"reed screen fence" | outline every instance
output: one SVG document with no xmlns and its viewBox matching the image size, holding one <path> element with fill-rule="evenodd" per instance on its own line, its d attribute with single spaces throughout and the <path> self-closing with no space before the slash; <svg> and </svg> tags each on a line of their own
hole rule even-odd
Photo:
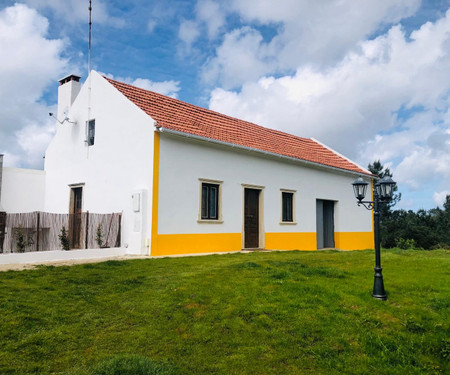
<svg viewBox="0 0 450 375">
<path fill-rule="evenodd" d="M 116 213 L 102 214 L 86 212 L 74 214 L 59 214 L 43 212 L 31 212 L 27 213 L 7 213 L 3 224 L 4 228 L 0 228 L 3 238 L 0 238 L 0 253 L 13 253 L 39 251 L 45 251 L 63 249 L 62 235 L 65 231 L 69 249 L 85 249 L 115 247 L 120 247 L 121 241 L 121 223 L 122 213 Z"/>
</svg>

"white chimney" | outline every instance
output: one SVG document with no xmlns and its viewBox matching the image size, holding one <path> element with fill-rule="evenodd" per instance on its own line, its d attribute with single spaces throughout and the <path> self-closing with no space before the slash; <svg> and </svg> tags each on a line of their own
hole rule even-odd
<svg viewBox="0 0 450 375">
<path fill-rule="evenodd" d="M 75 100 L 81 88 L 81 84 L 79 81 L 81 77 L 73 74 L 59 80 L 60 85 L 58 88 L 58 102 L 57 117 L 59 121 L 63 121 L 66 117 L 68 115 L 68 111 Z"/>
</svg>

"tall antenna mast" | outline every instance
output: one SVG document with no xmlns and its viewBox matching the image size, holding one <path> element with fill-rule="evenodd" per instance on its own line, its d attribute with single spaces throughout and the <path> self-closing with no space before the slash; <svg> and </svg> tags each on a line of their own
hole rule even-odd
<svg viewBox="0 0 450 375">
<path fill-rule="evenodd" d="M 88 57 L 88 75 L 90 74 L 91 68 L 91 29 L 92 23 L 91 19 L 92 7 L 92 0 L 89 0 L 89 38 Z"/>
<path fill-rule="evenodd" d="M 92 7 L 92 0 L 89 0 L 89 37 L 88 58 L 88 101 L 87 116 L 87 120 L 89 120 L 85 123 L 88 124 L 91 119 L 91 88 L 92 90 L 91 81 L 91 27 L 92 23 L 91 19 Z M 85 128 L 86 136 L 86 141 L 88 138 L 88 125 L 86 125 L 86 130 Z M 86 147 L 87 157 L 89 157 L 89 147 Z M 89 145 L 86 142 L 85 145 Z"/>
</svg>

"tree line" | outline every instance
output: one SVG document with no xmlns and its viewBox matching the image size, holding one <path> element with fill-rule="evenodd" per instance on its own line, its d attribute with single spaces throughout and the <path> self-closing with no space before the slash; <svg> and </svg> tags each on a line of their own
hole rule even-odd
<svg viewBox="0 0 450 375">
<path fill-rule="evenodd" d="M 383 204 L 381 210 L 381 221 L 380 225 L 381 245 L 386 248 L 398 247 L 404 249 L 420 248 L 428 250 L 441 248 L 450 249 L 450 195 L 447 195 L 442 208 L 438 207 L 429 210 L 421 209 L 417 211 L 400 209 L 395 211 L 393 208 L 396 203 L 400 201 L 401 195 L 395 186 L 393 200 L 388 203 Z M 372 164 L 369 164 L 368 168 L 372 173 L 380 178 L 387 176 L 393 176 L 389 168 L 384 168 L 380 161 L 376 161 Z"/>
</svg>

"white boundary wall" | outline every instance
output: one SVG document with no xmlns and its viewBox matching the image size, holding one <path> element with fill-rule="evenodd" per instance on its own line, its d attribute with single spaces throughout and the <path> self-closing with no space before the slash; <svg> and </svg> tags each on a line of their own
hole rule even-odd
<svg viewBox="0 0 450 375">
<path fill-rule="evenodd" d="M 20 213 L 38 211 L 43 211 L 44 207 L 45 185 L 45 172 L 42 170 L 38 170 L 17 168 L 3 167 L 3 171 L 1 193 L 1 202 L 0 206 L 8 213 Z"/>
<path fill-rule="evenodd" d="M 112 257 L 123 256 L 127 254 L 126 249 L 122 248 L 111 248 L 107 249 L 97 249 L 75 250 L 66 251 L 60 250 L 37 252 L 18 253 L 10 254 L 0 254 L 0 265 L 27 264 L 43 263 L 63 261 L 81 260 L 109 258 Z"/>
</svg>

